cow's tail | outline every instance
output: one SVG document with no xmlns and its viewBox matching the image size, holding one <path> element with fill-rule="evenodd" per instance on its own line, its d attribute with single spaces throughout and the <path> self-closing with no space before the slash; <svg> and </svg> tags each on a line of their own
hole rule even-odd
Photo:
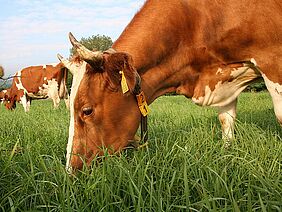
<svg viewBox="0 0 282 212">
<path fill-rule="evenodd" d="M 67 99 L 68 97 L 67 82 L 68 70 L 65 68 L 63 68 L 62 71 L 62 76 L 59 88 L 59 95 L 60 99 Z"/>
</svg>

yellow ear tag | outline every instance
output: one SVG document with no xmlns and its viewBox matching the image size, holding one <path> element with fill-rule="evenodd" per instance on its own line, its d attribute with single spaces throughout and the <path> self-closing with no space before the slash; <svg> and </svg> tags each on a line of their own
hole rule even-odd
<svg viewBox="0 0 282 212">
<path fill-rule="evenodd" d="M 140 94 L 136 95 L 137 99 L 138 106 L 141 113 L 144 117 L 148 115 L 149 113 L 149 108 L 146 100 L 145 95 L 143 91 L 142 90 Z"/>
<path fill-rule="evenodd" d="M 123 71 L 118 72 L 122 75 L 121 82 L 121 86 L 123 94 L 124 94 L 129 91 L 129 90 L 126 80 L 125 76 Z"/>
</svg>

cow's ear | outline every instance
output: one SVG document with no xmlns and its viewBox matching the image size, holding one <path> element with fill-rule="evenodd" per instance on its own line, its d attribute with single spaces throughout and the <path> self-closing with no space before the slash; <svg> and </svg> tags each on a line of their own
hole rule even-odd
<svg viewBox="0 0 282 212">
<path fill-rule="evenodd" d="M 105 57 L 104 68 L 108 76 L 110 83 L 111 87 L 116 89 L 120 88 L 121 89 L 123 93 L 127 93 L 129 90 L 132 94 L 140 82 L 140 77 L 133 65 L 133 61 L 131 56 L 129 54 L 121 52 L 117 52 L 119 53 L 112 53 Z"/>
</svg>

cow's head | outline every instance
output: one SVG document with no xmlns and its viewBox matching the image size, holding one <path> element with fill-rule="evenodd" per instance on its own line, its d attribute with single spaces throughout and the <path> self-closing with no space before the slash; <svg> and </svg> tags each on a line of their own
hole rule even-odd
<svg viewBox="0 0 282 212">
<path fill-rule="evenodd" d="M 0 91 L 0 101 L 3 102 L 5 101 L 5 96 L 7 92 L 7 90 L 4 90 Z"/>
<path fill-rule="evenodd" d="M 11 89 L 7 89 L 7 90 L 4 95 L 3 99 L 4 105 L 6 108 L 6 109 L 10 110 L 14 110 L 16 107 L 16 97 L 12 96 L 11 97 L 10 90 Z"/>
<path fill-rule="evenodd" d="M 70 38 L 71 42 L 84 62 L 65 60 L 59 56 L 59 58 L 73 74 L 73 86 L 71 92 L 71 116 L 67 157 L 67 168 L 71 167 L 81 169 L 84 160 L 88 165 L 96 155 L 103 155 L 103 149 L 106 148 L 111 153 L 121 150 L 127 146 L 130 140 L 133 140 L 136 132 L 138 128 L 141 115 L 137 105 L 134 93 L 134 89 L 139 86 L 140 81 L 140 77 L 133 66 L 133 62 L 131 56 L 122 52 L 94 52 L 87 49 L 83 46 L 70 34 Z M 129 89 L 124 95 L 122 91 L 121 84 L 122 75 Z"/>
<path fill-rule="evenodd" d="M 16 107 L 16 100 L 15 102 L 14 98 L 8 98 L 8 99 L 4 101 L 4 106 L 5 104 L 6 109 L 10 110 L 14 110 Z"/>
</svg>

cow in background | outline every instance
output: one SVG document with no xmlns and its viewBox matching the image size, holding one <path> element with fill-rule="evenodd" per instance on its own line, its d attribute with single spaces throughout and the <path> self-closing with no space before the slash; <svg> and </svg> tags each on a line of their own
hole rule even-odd
<svg viewBox="0 0 282 212">
<path fill-rule="evenodd" d="M 64 99 L 66 104 L 67 108 L 69 108 L 69 97 L 66 85 L 67 75 L 67 69 L 60 63 L 55 64 L 50 64 L 37 66 L 33 66 L 27 67 L 17 72 L 14 76 L 13 82 L 9 92 L 8 97 L 4 103 L 6 108 L 10 110 L 16 108 L 16 102 L 21 102 L 24 108 L 25 113 L 29 111 L 32 98 L 33 99 L 44 99 L 49 98 L 53 100 L 54 107 L 57 108 L 59 105 L 60 99 Z"/>
</svg>

